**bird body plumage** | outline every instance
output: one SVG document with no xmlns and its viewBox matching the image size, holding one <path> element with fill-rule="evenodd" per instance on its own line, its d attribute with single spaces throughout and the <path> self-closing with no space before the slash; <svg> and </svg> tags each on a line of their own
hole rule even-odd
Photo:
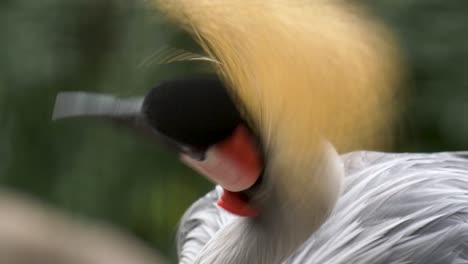
<svg viewBox="0 0 468 264">
<path fill-rule="evenodd" d="M 343 155 L 342 160 L 345 167 L 346 177 L 344 191 L 328 220 L 292 255 L 284 263 L 290 264 L 312 264 L 369 263 L 373 264 L 394 263 L 431 264 L 468 263 L 468 165 L 467 152 L 424 154 L 398 154 L 360 151 Z M 178 251 L 180 263 L 193 263 L 206 245 L 223 230 L 235 227 L 237 223 L 248 219 L 235 216 L 216 206 L 216 202 L 222 193 L 221 187 L 217 188 L 193 204 L 182 218 L 178 234 Z M 239 239 L 236 243 L 253 243 L 247 240 L 252 236 L 246 236 L 244 241 Z M 237 247 L 232 247 L 230 251 L 235 251 Z M 228 245 L 217 245 L 222 248 Z M 231 263 L 237 263 L 234 258 Z M 257 259 L 252 262 L 259 263 Z"/>
</svg>

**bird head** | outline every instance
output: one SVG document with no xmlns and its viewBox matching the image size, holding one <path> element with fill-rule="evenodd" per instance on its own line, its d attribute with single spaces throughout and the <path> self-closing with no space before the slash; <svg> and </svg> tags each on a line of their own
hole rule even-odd
<svg viewBox="0 0 468 264">
<path fill-rule="evenodd" d="M 230 212 L 243 216 L 254 216 L 258 214 L 258 210 L 249 203 L 249 194 L 260 181 L 264 166 L 262 146 L 258 136 L 242 117 L 223 82 L 215 75 L 202 75 L 163 81 L 150 90 L 143 98 L 135 98 L 121 99 L 109 95 L 80 92 L 61 92 L 57 97 L 54 113 L 54 119 L 77 117 L 99 118 L 103 120 L 113 121 L 146 135 L 150 135 L 155 139 L 177 153 L 182 162 L 204 175 L 213 182 L 222 186 L 225 192 L 218 204 Z"/>
<path fill-rule="evenodd" d="M 223 82 L 215 76 L 203 76 L 167 81 L 154 88 L 145 96 L 141 112 L 147 122 L 154 130 L 168 138 L 175 145 L 181 159 L 186 164 L 196 170 L 224 188 L 225 192 L 218 204 L 230 212 L 244 216 L 252 216 L 258 214 L 257 210 L 248 203 L 249 197 L 248 193 L 259 180 L 263 169 L 263 153 L 260 140 L 249 125 L 242 117 Z"/>
</svg>

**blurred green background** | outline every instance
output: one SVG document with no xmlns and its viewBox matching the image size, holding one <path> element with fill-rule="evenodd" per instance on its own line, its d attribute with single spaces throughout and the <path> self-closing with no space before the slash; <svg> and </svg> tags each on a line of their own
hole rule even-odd
<svg viewBox="0 0 468 264">
<path fill-rule="evenodd" d="M 188 62 L 163 65 L 156 63 L 141 63 L 169 46 L 197 51 L 197 47 L 186 35 L 167 24 L 154 12 L 146 7 L 144 1 L 102 0 L 0 0 L 0 184 L 31 194 L 52 205 L 76 214 L 110 222 L 135 234 L 172 258 L 175 253 L 175 233 L 178 220 L 184 211 L 193 201 L 212 188 L 209 183 L 180 164 L 176 159 L 153 144 L 107 124 L 82 120 L 51 123 L 51 113 L 57 92 L 67 90 L 85 90 L 111 93 L 121 96 L 142 95 L 161 80 L 208 70 L 208 65 L 200 62 Z M 468 150 L 468 69 L 468 0 L 367 0 L 376 13 L 387 21 L 400 38 L 408 64 L 408 79 L 405 85 L 409 95 L 399 127 L 398 151 L 419 151 Z"/>
</svg>

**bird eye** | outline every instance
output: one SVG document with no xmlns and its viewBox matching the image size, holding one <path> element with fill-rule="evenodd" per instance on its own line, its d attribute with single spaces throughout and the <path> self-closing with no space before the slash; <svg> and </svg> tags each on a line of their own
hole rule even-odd
<svg viewBox="0 0 468 264">
<path fill-rule="evenodd" d="M 179 147 L 181 151 L 180 152 L 197 161 L 201 161 L 205 160 L 206 156 L 206 150 L 192 148 L 185 146 L 181 146 Z"/>
</svg>

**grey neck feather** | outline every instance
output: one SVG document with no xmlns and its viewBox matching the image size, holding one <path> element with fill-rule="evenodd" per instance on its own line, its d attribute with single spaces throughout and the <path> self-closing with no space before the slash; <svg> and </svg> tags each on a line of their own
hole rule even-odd
<svg viewBox="0 0 468 264">
<path fill-rule="evenodd" d="M 311 198 L 306 195 L 307 199 L 286 204 L 281 197 L 283 190 L 273 185 L 267 190 L 268 194 L 264 193 L 260 195 L 266 195 L 262 209 L 262 213 L 259 217 L 251 218 L 237 218 L 217 232 L 204 247 L 198 255 L 194 263 L 206 264 L 210 263 L 236 264 L 241 263 L 270 264 L 281 263 L 298 249 L 325 221 L 331 212 L 341 192 L 344 174 L 344 166 L 339 156 L 330 144 L 324 143 L 324 153 L 320 168 L 315 169 L 312 173 L 319 173 L 322 180 L 317 182 L 321 194 L 311 193 Z M 296 188 L 292 181 L 288 188 Z M 273 175 L 268 175 L 273 178 Z"/>
</svg>

